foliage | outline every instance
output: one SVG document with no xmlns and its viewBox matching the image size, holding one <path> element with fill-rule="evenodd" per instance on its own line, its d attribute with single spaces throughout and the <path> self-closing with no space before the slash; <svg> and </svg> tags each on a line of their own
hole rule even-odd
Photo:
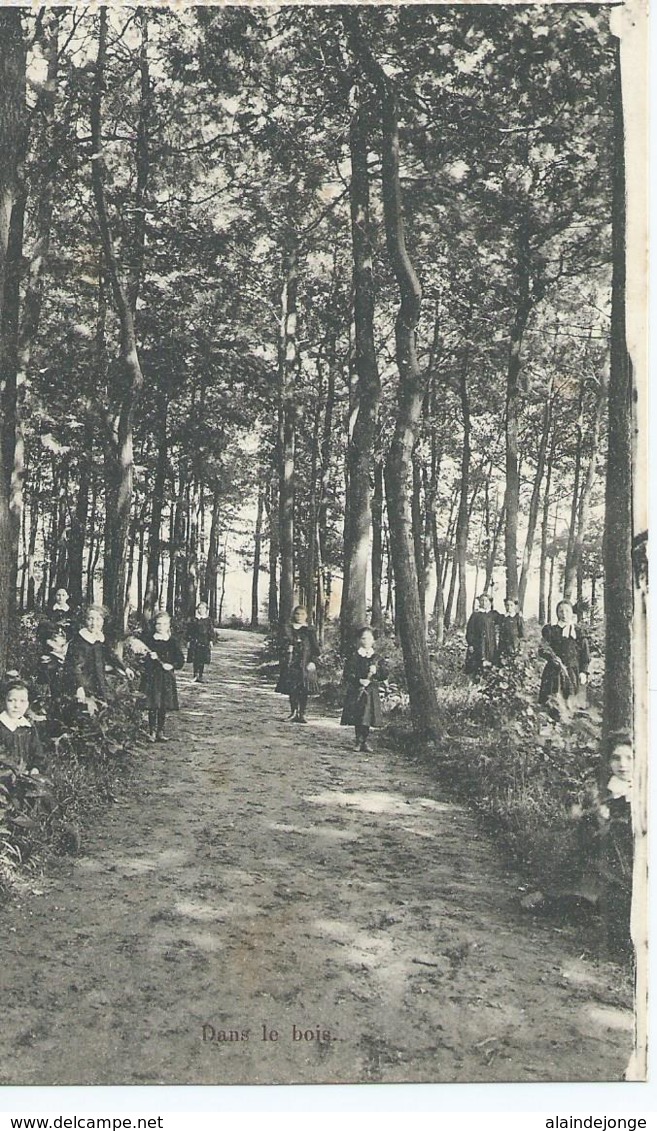
<svg viewBox="0 0 657 1131">
<path fill-rule="evenodd" d="M 479 684 L 466 683 L 462 670 L 463 642 L 456 632 L 449 636 L 440 660 L 444 661 L 438 693 L 445 734 L 436 748 L 439 777 L 471 804 L 498 831 L 508 851 L 541 890 L 558 895 L 576 893 L 591 884 L 591 876 L 601 876 L 603 842 L 608 833 L 608 812 L 599 791 L 601 713 L 596 705 L 601 693 L 596 668 L 589 694 L 590 707 L 563 718 L 557 711 L 540 707 L 536 699 L 541 665 L 536 656 L 537 631 L 534 627 L 526 653 L 515 662 L 500 668 L 493 667 Z M 617 881 L 627 897 L 631 882 L 631 870 L 626 863 Z"/>
</svg>

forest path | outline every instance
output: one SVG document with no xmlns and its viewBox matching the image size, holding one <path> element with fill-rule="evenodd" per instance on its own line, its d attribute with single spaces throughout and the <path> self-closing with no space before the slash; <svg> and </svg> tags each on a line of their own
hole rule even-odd
<svg viewBox="0 0 657 1131">
<path fill-rule="evenodd" d="M 26 896 L 4 911 L 1 924 L 4 976 L 0 1082 L 7 1084 L 197 1084 L 291 1082 L 617 1080 L 630 1056 L 632 1016 L 615 968 L 580 956 L 575 931 L 535 922 L 517 910 L 519 876 L 505 870 L 493 845 L 466 810 L 444 799 L 428 768 L 387 749 L 364 757 L 353 750 L 352 734 L 311 704 L 308 726 L 285 723 L 287 701 L 258 676 L 259 636 L 222 630 L 204 686 L 180 675 L 181 713 L 169 721 L 170 743 L 144 747 L 131 791 L 86 834 L 80 858 L 53 863 Z M 248 1033 L 248 1040 L 218 1040 L 230 1030 Z M 293 1026 L 315 1038 L 293 1041 Z M 278 1040 L 263 1040 L 263 1026 L 279 1033 Z"/>
</svg>

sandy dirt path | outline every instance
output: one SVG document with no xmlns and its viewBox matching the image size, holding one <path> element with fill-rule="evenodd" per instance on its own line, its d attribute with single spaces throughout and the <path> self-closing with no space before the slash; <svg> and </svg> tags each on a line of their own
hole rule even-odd
<svg viewBox="0 0 657 1131">
<path fill-rule="evenodd" d="M 446 799 L 427 768 L 381 747 L 366 759 L 353 750 L 352 734 L 312 706 L 308 727 L 285 722 L 286 703 L 257 672 L 260 637 L 223 631 L 204 686 L 179 677 L 182 711 L 171 721 L 169 744 L 143 747 L 130 791 L 86 833 L 79 858 L 54 862 L 25 895 L 2 913 L 3 971 L 2 1084 L 198 1084 L 283 1082 L 620 1080 L 633 1043 L 630 1004 L 615 968 L 582 956 L 576 931 L 535 922 L 517 909 L 519 876 L 506 870 L 495 848 L 467 811 Z"/>
</svg>

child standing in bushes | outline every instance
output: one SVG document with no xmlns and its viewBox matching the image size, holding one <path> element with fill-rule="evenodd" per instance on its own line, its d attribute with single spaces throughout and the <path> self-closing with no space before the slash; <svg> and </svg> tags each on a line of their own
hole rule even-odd
<svg viewBox="0 0 657 1131">
<path fill-rule="evenodd" d="M 213 632 L 212 623 L 208 614 L 208 605 L 202 601 L 197 607 L 195 617 L 189 624 L 189 639 L 187 657 L 187 663 L 193 663 L 193 682 L 203 682 L 203 674 L 205 666 L 211 662 L 211 647 Z"/>
<path fill-rule="evenodd" d="M 141 688 L 147 699 L 149 724 L 149 740 L 161 742 L 168 741 L 164 729 L 167 711 L 177 711 L 179 707 L 175 674 L 175 670 L 180 670 L 184 664 L 184 655 L 178 640 L 171 635 L 171 620 L 169 614 L 163 611 L 158 613 L 154 619 L 152 632 L 145 634 L 143 641 L 146 647 L 145 664 Z"/>
<path fill-rule="evenodd" d="M 27 685 L 22 680 L 12 680 L 7 685 L 4 692 L 4 709 L 0 714 L 0 751 L 14 766 L 22 764 L 29 769 L 40 768 L 43 752 L 37 729 L 27 716 L 29 705 L 29 693 Z"/>
<path fill-rule="evenodd" d="M 496 659 L 498 664 L 502 664 L 513 661 L 520 653 L 524 639 L 524 621 L 520 611 L 519 602 L 516 598 L 506 597 L 504 614 L 494 613 L 495 623 L 497 627 L 498 639 Z"/>
<path fill-rule="evenodd" d="M 70 675 L 74 694 L 80 704 L 85 704 L 90 697 L 106 703 L 108 699 L 108 687 L 106 677 L 106 669 L 120 672 L 128 678 L 133 678 L 133 672 L 125 667 L 117 655 L 109 649 L 104 633 L 104 622 L 107 611 L 101 606 L 92 605 L 86 610 L 84 626 L 73 638 L 68 648 L 66 661 L 67 671 Z"/>
<path fill-rule="evenodd" d="M 363 752 L 369 752 L 367 741 L 371 727 L 379 727 L 382 723 L 382 715 L 380 693 L 380 685 L 387 677 L 387 669 L 383 662 L 377 661 L 374 648 L 374 635 L 370 628 L 364 627 L 358 635 L 356 649 L 346 662 L 343 678 L 346 690 L 340 725 L 355 727 L 355 735 L 358 749 Z"/>
<path fill-rule="evenodd" d="M 543 626 L 540 654 L 547 661 L 542 674 L 539 695 L 539 703 L 546 706 L 552 699 L 559 708 L 585 705 L 585 686 L 587 682 L 590 657 L 588 641 L 585 632 L 575 623 L 572 603 L 563 599 L 556 607 L 557 624 Z"/>
<path fill-rule="evenodd" d="M 314 629 L 307 624 L 307 612 L 303 606 L 297 606 L 293 611 L 290 623 L 285 627 L 281 655 L 281 673 L 275 689 L 279 693 L 289 695 L 290 711 L 289 720 L 301 723 L 307 723 L 305 712 L 309 695 L 318 693 L 319 687 L 315 660 L 319 657 L 320 651 Z"/>
<path fill-rule="evenodd" d="M 466 629 L 466 638 L 467 650 L 464 671 L 475 680 L 479 678 L 486 669 L 490 668 L 495 659 L 497 648 L 496 643 L 495 620 L 489 595 L 484 593 L 477 600 L 477 607 L 470 616 Z"/>
<path fill-rule="evenodd" d="M 68 643 L 66 631 L 63 626 L 54 624 L 45 633 L 46 637 L 44 649 L 40 657 L 37 675 L 38 683 L 48 691 L 50 712 L 56 715 L 60 715 L 64 704 L 67 698 L 74 693 L 70 672 L 66 662 L 68 650 Z"/>
</svg>

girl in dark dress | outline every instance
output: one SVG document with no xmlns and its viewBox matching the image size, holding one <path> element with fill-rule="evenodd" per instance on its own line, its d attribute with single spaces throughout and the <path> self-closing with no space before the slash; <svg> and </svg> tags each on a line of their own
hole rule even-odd
<svg viewBox="0 0 657 1131">
<path fill-rule="evenodd" d="M 557 623 L 553 625 L 545 625 L 542 630 L 542 639 L 539 654 L 547 660 L 542 676 L 539 694 L 539 703 L 545 705 L 554 696 L 562 705 L 574 700 L 587 681 L 590 658 L 588 642 L 585 634 L 574 620 L 573 607 L 569 601 L 562 600 L 557 606 Z"/>
<path fill-rule="evenodd" d="M 147 698 L 150 740 L 162 742 L 167 741 L 164 729 L 167 711 L 177 711 L 179 707 L 175 674 L 175 670 L 180 670 L 184 664 L 184 654 L 178 641 L 171 634 L 171 623 L 169 613 L 161 612 L 155 616 L 152 631 L 144 635 L 143 642 L 146 647 L 144 671 L 140 688 Z"/>
<path fill-rule="evenodd" d="M 12 680 L 6 687 L 4 694 L 5 708 L 0 714 L 0 761 L 6 759 L 9 764 L 18 767 L 22 765 L 28 769 L 42 768 L 43 750 L 36 728 L 27 716 L 29 705 L 29 692 L 26 684 L 19 680 Z"/>
<path fill-rule="evenodd" d="M 280 675 L 275 690 L 289 696 L 290 704 L 289 720 L 301 723 L 306 723 L 305 711 L 309 695 L 318 693 L 319 687 L 315 660 L 319 657 L 320 651 L 314 629 L 307 624 L 307 612 L 303 606 L 297 606 L 293 611 L 290 623 L 285 628 L 282 641 Z"/>
<path fill-rule="evenodd" d="M 357 648 L 347 661 L 344 669 L 343 680 L 346 690 L 340 725 L 353 726 L 359 751 L 368 752 L 367 738 L 371 727 L 381 726 L 382 714 L 380 696 L 380 685 L 387 677 L 387 669 L 383 663 L 377 661 L 374 651 L 374 636 L 370 628 L 363 628 L 359 634 Z"/>
<path fill-rule="evenodd" d="M 497 654 L 496 656 L 498 665 L 513 659 L 520 653 L 524 636 L 524 623 L 522 615 L 519 610 L 519 602 L 515 599 L 506 597 L 505 602 L 505 614 L 493 613 L 498 634 Z"/>
<path fill-rule="evenodd" d="M 49 607 L 46 615 L 47 619 L 39 625 L 37 635 L 38 643 L 41 648 L 45 647 L 47 636 L 54 624 L 63 628 L 66 634 L 67 640 L 71 640 L 75 633 L 79 620 L 79 613 L 71 605 L 67 589 L 61 588 L 56 591 L 53 603 Z"/>
<path fill-rule="evenodd" d="M 133 678 L 134 674 L 129 668 L 125 667 L 119 658 L 108 646 L 104 633 L 105 609 L 100 606 L 91 606 L 86 610 L 84 627 L 77 632 L 68 647 L 66 662 L 67 672 L 70 676 L 74 694 L 79 703 L 84 704 L 91 698 L 107 703 L 109 693 L 106 677 L 106 669 L 120 672 L 128 678 Z"/>
<path fill-rule="evenodd" d="M 486 594 L 482 594 L 478 599 L 478 607 L 470 616 L 466 629 L 466 640 L 467 648 L 465 664 L 465 672 L 475 678 L 479 677 L 486 668 L 490 668 L 495 659 L 496 651 L 495 616 L 492 610 L 490 597 Z"/>
<path fill-rule="evenodd" d="M 198 682 L 203 682 L 203 674 L 205 666 L 211 662 L 211 645 L 213 633 L 212 623 L 209 617 L 207 604 L 201 602 L 197 607 L 195 617 L 189 624 L 189 638 L 187 656 L 187 663 L 193 663 L 193 681 Z"/>
<path fill-rule="evenodd" d="M 57 718 L 61 716 L 66 700 L 74 695 L 76 690 L 67 661 L 68 645 L 66 632 L 63 626 L 55 624 L 50 626 L 44 648 L 39 660 L 37 681 L 47 691 L 48 701 L 48 714 Z"/>
</svg>

